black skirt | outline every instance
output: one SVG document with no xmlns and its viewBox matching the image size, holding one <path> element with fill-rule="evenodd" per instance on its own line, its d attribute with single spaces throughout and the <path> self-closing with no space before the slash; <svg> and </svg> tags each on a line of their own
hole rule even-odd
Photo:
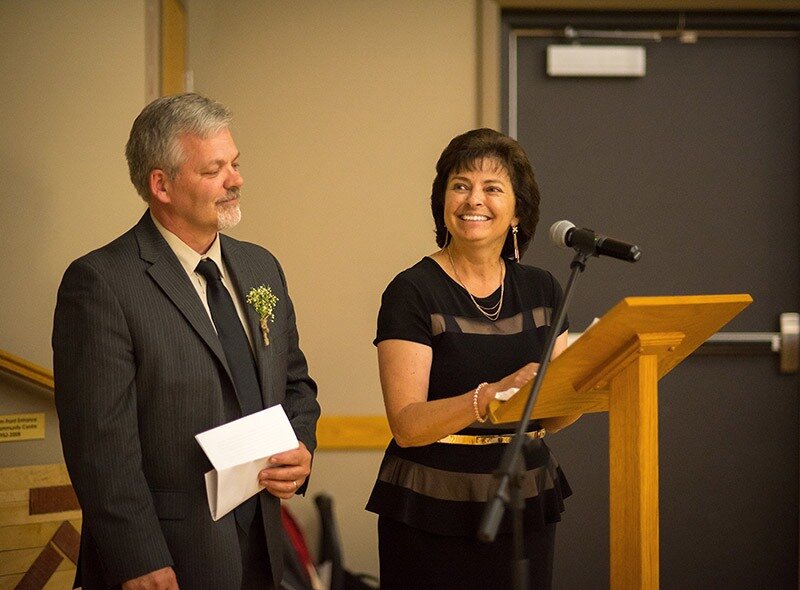
<svg viewBox="0 0 800 590">
<path fill-rule="evenodd" d="M 366 509 L 379 515 L 427 532 L 448 536 L 472 537 L 476 535 L 486 502 L 495 495 L 496 479 L 492 474 L 499 464 L 506 446 L 502 444 L 475 446 L 441 444 L 437 443 L 421 447 L 401 448 L 392 441 L 388 447 Z M 526 529 L 543 530 L 548 524 L 559 522 L 564 508 L 564 500 L 572 491 L 558 463 L 543 440 L 531 440 L 524 452 L 526 471 L 521 490 L 525 502 L 524 525 Z M 499 528 L 499 533 L 511 533 L 511 521 L 507 513 Z"/>
<path fill-rule="evenodd" d="M 411 590 L 415 589 L 458 590 L 508 590 L 514 587 L 514 554 L 511 534 L 499 534 L 493 543 L 483 543 L 474 537 L 445 536 L 427 532 L 381 516 L 378 523 L 381 590 Z M 524 534 L 524 552 L 528 562 L 526 570 L 528 579 L 526 588 L 537 590 L 550 590 L 552 583 L 552 571 L 555 530 L 556 524 L 550 524 L 539 530 L 525 529 Z"/>
</svg>

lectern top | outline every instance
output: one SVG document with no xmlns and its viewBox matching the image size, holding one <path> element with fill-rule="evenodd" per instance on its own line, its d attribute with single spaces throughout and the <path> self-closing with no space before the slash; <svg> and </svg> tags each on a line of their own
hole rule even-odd
<svg viewBox="0 0 800 590">
<path fill-rule="evenodd" d="M 634 355 L 649 352 L 658 355 L 658 379 L 662 377 L 752 302 L 752 298 L 748 294 L 712 295 L 629 297 L 620 301 L 550 364 L 533 413 L 536 418 L 608 410 L 608 382 L 617 368 L 624 365 Z M 508 422 L 518 420 L 530 391 L 530 382 L 508 402 L 492 402 L 488 411 L 493 422 Z"/>
</svg>

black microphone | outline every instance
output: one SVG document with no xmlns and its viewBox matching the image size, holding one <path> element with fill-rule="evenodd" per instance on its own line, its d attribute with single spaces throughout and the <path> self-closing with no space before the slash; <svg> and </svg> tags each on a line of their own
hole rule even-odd
<svg viewBox="0 0 800 590">
<path fill-rule="evenodd" d="M 566 220 L 561 220 L 553 224 L 550 229 L 551 240 L 558 246 L 563 248 L 571 247 L 585 254 L 596 256 L 607 256 L 630 262 L 636 262 L 641 257 L 641 250 L 639 246 L 596 234 L 592 229 L 578 228 L 572 223 Z"/>
</svg>

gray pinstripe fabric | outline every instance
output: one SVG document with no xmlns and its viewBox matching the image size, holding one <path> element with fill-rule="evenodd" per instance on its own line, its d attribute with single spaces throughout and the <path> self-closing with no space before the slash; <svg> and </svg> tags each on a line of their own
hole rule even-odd
<svg viewBox="0 0 800 590">
<path fill-rule="evenodd" d="M 146 213 L 136 226 L 114 242 L 71 263 L 59 289 L 53 332 L 55 392 L 65 459 L 84 514 L 79 573 L 84 589 L 104 588 L 171 564 L 182 588 L 240 589 L 241 569 L 238 540 L 232 513 L 215 523 L 211 520 L 205 494 L 203 473 L 212 468 L 194 439 L 195 434 L 241 416 L 221 346 L 206 311 L 184 270 Z M 319 413 L 315 386 L 299 346 L 294 313 L 281 268 L 273 256 L 262 247 L 221 236 L 223 256 L 240 295 L 261 284 L 269 285 L 279 299 L 268 348 L 257 339 L 256 355 L 265 408 L 281 402 L 299 437 L 313 453 L 315 446 L 315 426 Z M 259 494 L 274 574 L 278 579 L 281 571 L 279 501 L 268 493 Z M 248 320 L 253 334 L 259 334 L 257 313 L 247 305 Z"/>
</svg>

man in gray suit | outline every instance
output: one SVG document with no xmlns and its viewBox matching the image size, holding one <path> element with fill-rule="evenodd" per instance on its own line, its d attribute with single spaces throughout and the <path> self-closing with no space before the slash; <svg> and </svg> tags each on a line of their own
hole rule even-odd
<svg viewBox="0 0 800 590">
<path fill-rule="evenodd" d="M 280 500 L 304 492 L 315 445 L 315 427 L 319 412 L 315 387 L 299 344 L 294 312 L 281 266 L 268 250 L 218 233 L 238 224 L 240 191 L 239 153 L 229 130 L 229 109 L 195 93 L 160 98 L 146 107 L 133 124 L 126 151 L 132 182 L 149 207 L 136 226 L 109 244 L 74 261 L 66 271 L 59 290 L 53 332 L 55 391 L 65 460 L 84 514 L 76 584 L 86 589 L 117 587 L 128 589 L 227 589 L 279 587 L 282 574 Z M 198 433 L 275 404 L 282 404 L 300 442 L 300 448 L 270 457 L 258 477 L 263 489 L 256 497 L 216 522 L 211 519 L 203 475 L 212 468 L 194 437 Z M 265 287 L 277 298 L 266 325 L 245 299 L 250 290 Z"/>
</svg>

